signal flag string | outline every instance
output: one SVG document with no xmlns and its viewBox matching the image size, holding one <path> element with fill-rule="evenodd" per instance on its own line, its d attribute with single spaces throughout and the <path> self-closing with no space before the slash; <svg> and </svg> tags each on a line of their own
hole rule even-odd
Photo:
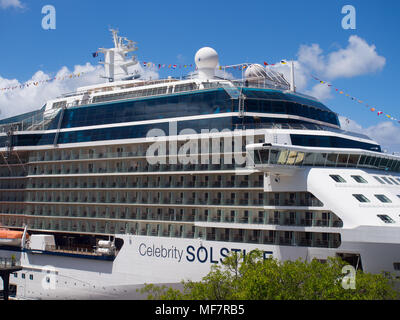
<svg viewBox="0 0 400 320">
<path fill-rule="evenodd" d="M 71 74 L 64 76 L 60 77 L 56 77 L 45 80 L 34 81 L 21 84 L 8 87 L 0 88 L 0 91 L 13 90 L 20 88 L 19 89 L 27 88 L 31 86 L 37 87 L 41 84 L 57 81 L 60 81 L 67 80 L 75 78 L 80 77 L 85 73 L 81 72 L 76 74 Z"/>
<path fill-rule="evenodd" d="M 366 106 L 372 112 L 377 112 L 378 117 L 382 115 L 386 116 L 388 119 L 399 122 L 400 124 L 400 120 L 384 112 L 379 110 L 375 107 L 368 104 L 363 101 L 346 93 L 342 90 L 335 87 L 333 85 L 326 81 L 320 79 L 312 75 L 311 76 L 312 78 L 317 81 L 321 84 L 324 84 L 332 88 L 339 94 L 344 95 L 353 101 L 357 102 Z"/>
</svg>

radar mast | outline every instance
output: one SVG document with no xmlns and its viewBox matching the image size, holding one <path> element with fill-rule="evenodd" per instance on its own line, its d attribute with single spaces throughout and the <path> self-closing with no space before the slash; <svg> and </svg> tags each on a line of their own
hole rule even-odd
<svg viewBox="0 0 400 320">
<path fill-rule="evenodd" d="M 110 29 L 113 37 L 114 47 L 109 49 L 103 48 L 99 48 L 99 52 L 103 53 L 105 57 L 104 62 L 100 62 L 105 65 L 105 77 L 111 82 L 118 80 L 128 80 L 139 77 L 138 73 L 129 73 L 128 68 L 137 64 L 138 62 L 135 56 L 129 57 L 127 53 L 133 52 L 137 50 L 136 42 L 129 40 L 125 37 L 118 36 L 118 30 Z"/>
</svg>

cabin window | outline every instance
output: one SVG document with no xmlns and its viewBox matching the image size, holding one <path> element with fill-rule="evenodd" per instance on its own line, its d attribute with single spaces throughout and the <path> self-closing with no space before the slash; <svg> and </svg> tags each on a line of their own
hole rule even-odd
<svg viewBox="0 0 400 320">
<path fill-rule="evenodd" d="M 370 200 L 362 194 L 353 194 L 353 196 L 360 202 L 364 202 L 362 203 L 369 202 L 370 202 Z"/>
<path fill-rule="evenodd" d="M 393 184 L 389 179 L 385 177 L 381 177 L 384 181 L 391 185 L 393 185 Z"/>
<path fill-rule="evenodd" d="M 362 177 L 357 175 L 353 175 L 351 176 L 356 182 L 361 183 L 369 183 Z"/>
<path fill-rule="evenodd" d="M 380 183 L 382 184 L 386 184 L 385 183 L 383 180 L 376 176 L 373 177 Z"/>
<path fill-rule="evenodd" d="M 378 194 L 380 195 L 375 195 L 375 197 L 379 200 L 384 203 L 390 203 L 392 202 L 389 198 L 384 195 Z"/>
<path fill-rule="evenodd" d="M 330 176 L 335 182 L 342 183 L 346 183 L 346 180 L 339 175 L 330 175 Z"/>
<path fill-rule="evenodd" d="M 387 215 L 377 215 L 383 222 L 388 223 L 395 223 L 395 221 Z"/>
</svg>

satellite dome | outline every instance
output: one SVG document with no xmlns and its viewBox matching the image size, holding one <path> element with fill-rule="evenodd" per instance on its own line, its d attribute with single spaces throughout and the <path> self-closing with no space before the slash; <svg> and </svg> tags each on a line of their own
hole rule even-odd
<svg viewBox="0 0 400 320">
<path fill-rule="evenodd" d="M 259 64 L 252 64 L 246 69 L 245 73 L 245 77 L 246 79 L 255 78 L 266 78 L 267 76 L 267 74 L 265 68 Z"/>
<path fill-rule="evenodd" d="M 203 68 L 210 69 L 215 69 L 218 65 L 219 61 L 219 57 L 217 52 L 212 48 L 208 47 L 204 47 L 197 51 L 197 52 L 195 56 L 195 62 L 196 64 L 199 69 L 205 69 Z"/>
<path fill-rule="evenodd" d="M 217 67 L 219 63 L 219 58 L 218 53 L 212 48 L 208 47 L 204 47 L 197 51 L 197 52 L 195 56 L 195 62 L 197 67 L 199 71 L 199 77 L 201 78 L 208 79 L 213 78 L 215 74 L 215 70 Z"/>
</svg>

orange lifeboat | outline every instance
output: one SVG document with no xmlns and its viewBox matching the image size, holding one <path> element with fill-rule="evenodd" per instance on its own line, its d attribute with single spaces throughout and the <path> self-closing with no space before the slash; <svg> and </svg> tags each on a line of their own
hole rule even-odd
<svg viewBox="0 0 400 320">
<path fill-rule="evenodd" d="M 6 229 L 0 229 L 0 246 L 20 246 L 23 236 L 23 232 L 19 231 L 13 231 Z"/>
</svg>

